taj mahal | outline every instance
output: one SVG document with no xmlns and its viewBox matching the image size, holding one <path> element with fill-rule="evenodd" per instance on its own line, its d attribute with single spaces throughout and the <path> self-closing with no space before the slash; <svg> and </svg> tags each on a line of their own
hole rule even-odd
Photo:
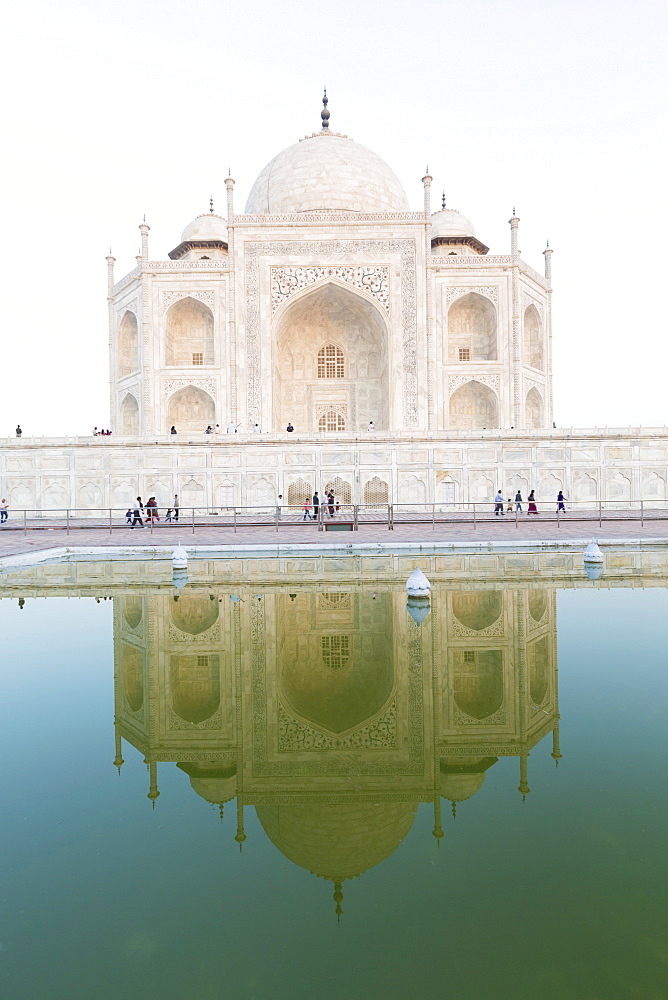
<svg viewBox="0 0 668 1000">
<path fill-rule="evenodd" d="M 141 222 L 141 251 L 132 270 L 119 280 L 111 252 L 107 256 L 111 438 L 9 438 L 0 450 L 0 492 L 13 508 L 37 511 L 121 509 L 138 495 L 155 496 L 161 507 L 177 492 L 184 507 L 213 510 L 275 503 L 300 504 L 316 490 L 331 489 L 342 503 L 451 505 L 490 501 L 498 489 L 553 500 L 560 489 L 573 501 L 589 503 L 643 500 L 662 506 L 668 501 L 668 433 L 665 428 L 558 428 L 553 424 L 551 247 L 543 249 L 544 273 L 538 273 L 519 256 L 519 219 L 513 209 L 506 252 L 492 254 L 467 217 L 440 198 L 432 205 L 432 176 L 425 171 L 423 204 L 413 211 L 394 171 L 371 150 L 332 129 L 325 95 L 320 129 L 281 151 L 258 174 L 242 214 L 235 205 L 233 177 L 226 177 L 226 214 L 214 212 L 214 205 L 187 225 L 165 260 L 150 258 L 148 222 Z"/>
<path fill-rule="evenodd" d="M 132 272 L 114 284 L 113 258 L 109 256 L 111 407 L 114 429 L 124 434 L 202 433 L 208 425 L 235 423 L 240 429 L 279 433 L 291 422 L 297 432 L 361 434 L 370 426 L 385 433 L 506 428 L 541 428 L 552 424 L 550 353 L 550 249 L 545 250 L 545 275 L 537 274 L 518 253 L 518 217 L 510 220 L 510 253 L 491 256 L 467 217 L 443 203 L 432 213 L 430 174 L 423 176 L 424 206 L 412 212 L 401 184 L 391 168 L 369 149 L 330 129 L 326 95 L 321 129 L 279 153 L 260 171 L 241 216 L 235 213 L 233 178 L 227 177 L 227 218 L 210 211 L 189 223 L 167 261 L 148 260 L 148 225 L 142 223 L 142 255 Z"/>
</svg>

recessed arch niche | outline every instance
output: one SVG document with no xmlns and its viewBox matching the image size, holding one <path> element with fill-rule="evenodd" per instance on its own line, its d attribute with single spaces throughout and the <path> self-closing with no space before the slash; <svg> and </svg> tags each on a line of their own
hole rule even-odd
<svg viewBox="0 0 668 1000">
<path fill-rule="evenodd" d="M 499 591 L 460 591 L 452 594 L 452 611 L 457 620 L 466 628 L 477 631 L 490 627 L 500 618 L 503 608 L 503 594 Z"/>
<path fill-rule="evenodd" d="M 466 383 L 456 390 L 450 398 L 449 412 L 450 418 L 450 426 L 455 429 L 468 430 L 497 428 L 499 425 L 497 396 L 492 389 L 476 380 Z"/>
<path fill-rule="evenodd" d="M 274 339 L 273 385 L 274 405 L 273 422 L 275 429 L 283 429 L 290 420 L 297 430 L 312 432 L 319 430 L 319 418 L 326 409 L 349 415 L 345 422 L 345 430 L 354 432 L 367 427 L 371 420 L 378 430 L 388 428 L 390 396 L 387 323 L 377 306 L 355 291 L 334 282 L 326 282 L 293 299 L 279 314 L 276 320 Z M 327 349 L 333 354 L 327 364 Z"/>
<path fill-rule="evenodd" d="M 220 703 L 220 675 L 218 654 L 203 652 L 198 654 L 170 655 L 170 685 L 172 710 L 181 718 L 188 722 L 195 724 L 204 722 L 214 714 Z"/>
<path fill-rule="evenodd" d="M 536 706 L 542 706 L 549 689 L 549 642 L 547 636 L 543 636 L 527 646 L 527 657 L 529 673 L 531 701 Z"/>
<path fill-rule="evenodd" d="M 542 325 L 539 313 L 535 305 L 531 304 L 524 311 L 524 356 L 526 364 L 544 372 L 544 354 Z"/>
<path fill-rule="evenodd" d="M 171 609 L 171 617 L 173 625 L 180 631 L 192 635 L 198 635 L 206 631 L 214 625 L 218 618 L 219 609 L 218 600 L 211 600 L 208 595 L 191 597 L 181 595 L 178 601 L 173 603 Z"/>
<path fill-rule="evenodd" d="M 139 406 L 136 398 L 132 393 L 128 393 L 125 397 L 121 405 L 121 434 L 129 436 L 139 434 Z"/>
<path fill-rule="evenodd" d="M 525 420 L 526 427 L 530 429 L 537 429 L 545 426 L 544 408 L 543 401 L 540 394 L 536 388 L 531 388 L 526 397 L 525 410 L 526 417 Z"/>
<path fill-rule="evenodd" d="M 215 424 L 215 405 L 213 399 L 208 393 L 196 386 L 186 386 L 172 395 L 169 400 L 166 431 L 170 430 L 171 426 L 175 426 L 178 433 L 202 433 L 206 431 L 206 426 Z"/>
<path fill-rule="evenodd" d="M 352 594 L 350 606 L 346 601 L 318 610 L 316 594 L 308 595 L 308 607 L 300 627 L 296 629 L 287 595 L 277 596 L 277 641 L 281 699 L 290 713 L 327 732 L 338 735 L 356 728 L 377 717 L 386 707 L 394 692 L 393 621 L 392 595 L 379 593 L 373 603 L 368 595 Z"/>
<path fill-rule="evenodd" d="M 460 350 L 469 352 L 465 360 L 476 361 L 489 361 L 497 359 L 497 319 L 496 308 L 489 298 L 474 292 L 470 292 L 456 299 L 448 311 L 448 361 L 457 362 L 461 359 Z"/>
<path fill-rule="evenodd" d="M 118 363 L 119 377 L 124 377 L 138 370 L 139 366 L 138 327 L 136 315 L 131 311 L 127 310 L 124 314 L 119 325 L 118 334 Z"/>
<path fill-rule="evenodd" d="M 456 704 L 466 715 L 479 720 L 487 718 L 499 710 L 503 702 L 503 651 L 499 649 L 479 649 L 467 650 L 455 649 L 452 654 L 454 666 L 453 670 L 454 696 Z"/>
<path fill-rule="evenodd" d="M 188 367 L 195 365 L 214 365 L 214 320 L 212 311 L 203 303 L 189 296 L 175 302 L 168 310 L 166 316 L 166 364 L 171 366 Z"/>
</svg>

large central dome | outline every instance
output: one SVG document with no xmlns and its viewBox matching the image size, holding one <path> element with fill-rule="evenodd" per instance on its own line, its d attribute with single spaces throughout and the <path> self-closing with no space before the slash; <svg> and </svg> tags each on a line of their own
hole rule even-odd
<svg viewBox="0 0 668 1000">
<path fill-rule="evenodd" d="M 408 209 L 406 195 L 399 180 L 387 164 L 373 152 L 352 140 L 324 130 L 284 150 L 268 163 L 256 180 L 250 193 L 245 210 L 247 214 L 278 214 L 326 211 L 336 211 L 366 213 L 405 213 Z"/>
</svg>

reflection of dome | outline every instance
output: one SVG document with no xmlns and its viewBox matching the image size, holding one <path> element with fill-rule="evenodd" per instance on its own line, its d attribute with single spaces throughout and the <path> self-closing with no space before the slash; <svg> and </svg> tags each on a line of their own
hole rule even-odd
<svg viewBox="0 0 668 1000">
<path fill-rule="evenodd" d="M 440 760 L 440 783 L 442 796 L 454 803 L 467 800 L 477 793 L 483 785 L 486 771 L 497 761 L 498 757 L 487 757 L 476 759 L 457 757 L 451 757 Z"/>
<path fill-rule="evenodd" d="M 189 775 L 191 785 L 194 791 L 208 802 L 221 805 L 235 797 L 237 790 L 236 765 L 233 764 L 226 768 L 216 764 L 199 763 L 178 763 L 178 767 Z"/>
<path fill-rule="evenodd" d="M 414 818 L 414 805 L 409 803 L 391 803 L 357 802 L 328 804 L 320 803 L 305 803 L 257 806 L 256 811 L 265 832 L 282 854 L 294 863 L 317 875 L 326 877 L 338 882 L 359 875 L 383 861 L 393 853 L 409 832 Z"/>
<path fill-rule="evenodd" d="M 439 237 L 460 236 L 466 236 L 475 237 L 476 235 L 473 225 L 468 219 L 456 210 L 446 208 L 432 214 L 432 239 Z"/>
<path fill-rule="evenodd" d="M 256 180 L 250 193 L 245 210 L 248 214 L 274 214 L 325 211 L 340 211 L 374 213 L 396 212 L 403 213 L 408 210 L 406 195 L 397 177 L 387 164 L 373 152 L 350 139 L 324 132 L 302 140 L 279 153 L 262 171 Z"/>
<path fill-rule="evenodd" d="M 191 241 L 203 241 L 218 240 L 227 244 L 228 240 L 227 229 L 225 220 L 221 217 L 212 213 L 207 213 L 197 217 L 187 225 L 183 232 L 182 238 L 182 242 Z"/>
</svg>

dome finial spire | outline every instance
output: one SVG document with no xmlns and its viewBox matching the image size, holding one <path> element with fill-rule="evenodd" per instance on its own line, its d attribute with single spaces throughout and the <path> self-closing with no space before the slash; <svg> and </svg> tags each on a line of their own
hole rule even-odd
<svg viewBox="0 0 668 1000">
<path fill-rule="evenodd" d="M 442 210 L 446 210 L 446 198 L 445 191 L 443 191 L 442 194 Z"/>
<path fill-rule="evenodd" d="M 211 194 L 210 199 L 210 213 L 213 214 L 214 212 L 213 201 L 213 197 Z"/>
<path fill-rule="evenodd" d="M 322 129 L 327 131 L 329 128 L 329 123 L 330 113 L 327 107 L 328 101 L 326 90 L 325 86 L 322 100 L 323 106 L 323 110 L 321 111 Z"/>
</svg>

